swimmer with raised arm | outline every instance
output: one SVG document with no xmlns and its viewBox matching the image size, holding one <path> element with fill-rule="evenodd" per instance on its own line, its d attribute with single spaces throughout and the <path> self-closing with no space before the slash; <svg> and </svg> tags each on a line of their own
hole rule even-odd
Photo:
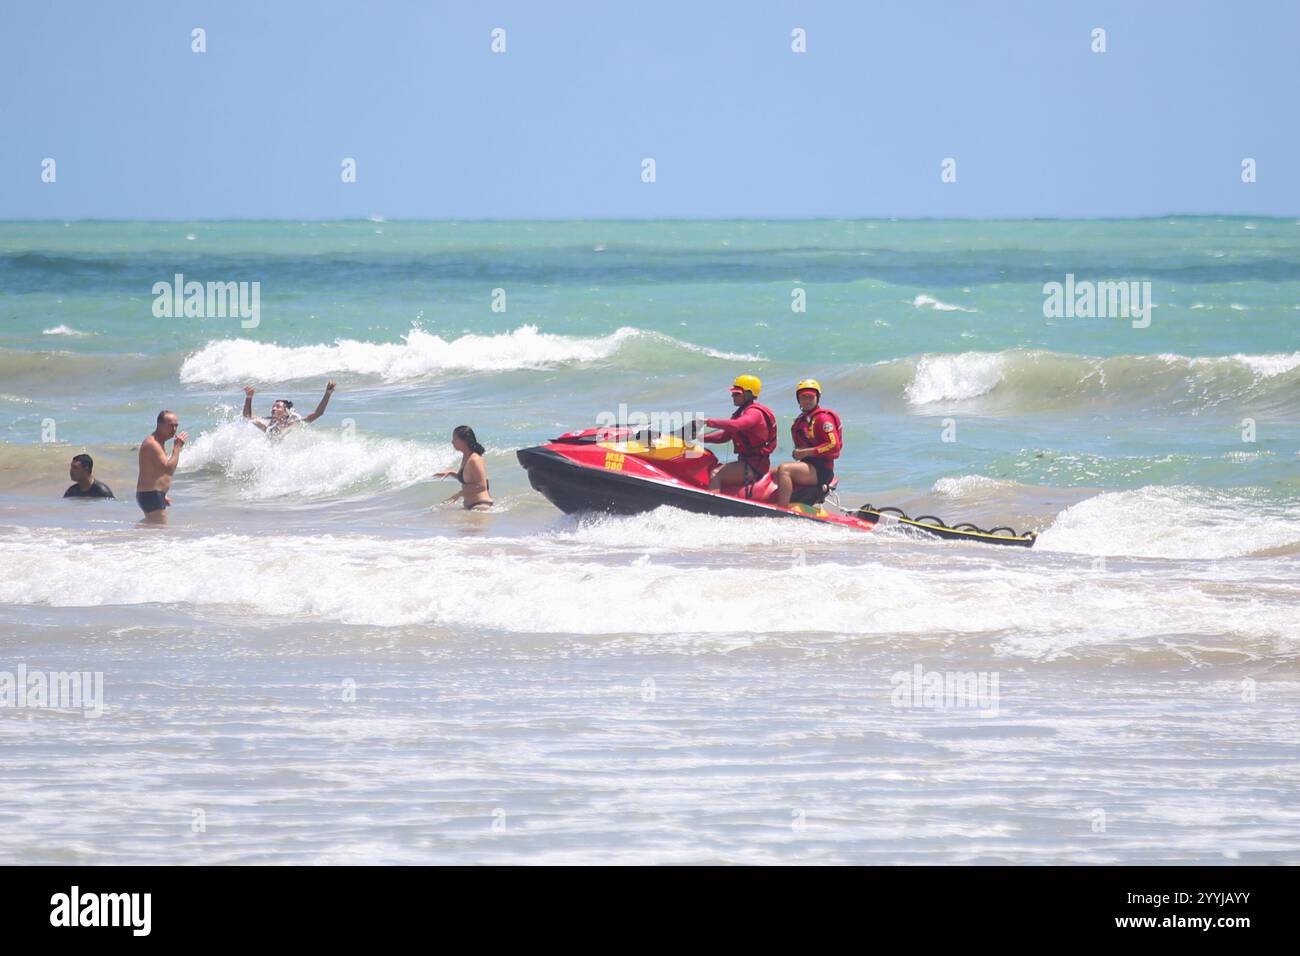
<svg viewBox="0 0 1300 956">
<path fill-rule="evenodd" d="M 293 404 L 291 400 L 280 399 L 273 404 L 270 416 L 267 420 L 253 416 L 252 401 L 256 390 L 250 385 L 244 387 L 245 397 L 242 416 L 251 422 L 273 439 L 281 438 L 291 427 L 299 423 L 311 423 L 323 416 L 336 386 L 335 381 L 328 381 L 324 394 L 315 411 L 304 417 L 293 411 Z"/>
</svg>

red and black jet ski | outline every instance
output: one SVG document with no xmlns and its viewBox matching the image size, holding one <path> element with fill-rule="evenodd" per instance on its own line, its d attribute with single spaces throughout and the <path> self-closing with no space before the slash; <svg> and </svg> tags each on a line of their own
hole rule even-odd
<svg viewBox="0 0 1300 956">
<path fill-rule="evenodd" d="M 824 504 L 835 493 L 836 480 L 828 486 L 796 488 L 789 507 L 775 504 L 777 486 L 769 473 L 761 476 L 751 484 L 709 490 L 710 473 L 718 463 L 714 453 L 677 435 L 620 427 L 606 427 L 569 432 L 545 444 L 519 450 L 516 454 L 533 487 L 565 513 L 596 512 L 639 514 L 665 505 L 692 512 L 725 517 L 784 517 L 815 521 L 868 532 L 885 522 L 944 538 L 1032 546 L 1034 534 L 1019 535 L 1008 527 L 985 531 L 973 525 L 947 526 L 931 515 L 912 519 L 896 509 L 875 509 L 868 505 L 853 512 Z"/>
</svg>

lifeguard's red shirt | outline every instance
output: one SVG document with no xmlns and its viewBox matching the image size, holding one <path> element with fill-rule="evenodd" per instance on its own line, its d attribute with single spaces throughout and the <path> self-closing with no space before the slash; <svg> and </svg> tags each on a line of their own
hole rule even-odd
<svg viewBox="0 0 1300 956">
<path fill-rule="evenodd" d="M 842 425 L 838 415 L 831 410 L 818 406 L 810 412 L 805 412 L 796 418 L 792 426 L 792 437 L 796 448 L 812 448 L 815 454 L 802 459 L 808 461 L 814 458 L 822 459 L 829 463 L 839 457 L 843 446 Z"/>
<path fill-rule="evenodd" d="M 759 473 L 765 473 L 770 467 L 769 456 L 776 448 L 776 419 L 771 410 L 756 402 L 751 402 L 736 411 L 730 419 L 706 419 L 706 426 L 719 430 L 699 436 L 707 443 L 733 442 L 736 453 L 741 460 L 749 464 Z"/>
</svg>

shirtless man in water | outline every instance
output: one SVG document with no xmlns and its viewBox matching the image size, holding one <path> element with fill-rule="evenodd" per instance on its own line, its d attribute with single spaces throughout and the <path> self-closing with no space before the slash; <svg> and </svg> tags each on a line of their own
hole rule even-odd
<svg viewBox="0 0 1300 956">
<path fill-rule="evenodd" d="M 315 411 L 305 416 L 299 416 L 293 410 L 293 402 L 285 399 L 278 400 L 273 404 L 269 420 L 253 416 L 252 402 L 255 391 L 252 385 L 244 387 L 245 397 L 243 412 L 243 418 L 247 419 L 273 439 L 281 438 L 293 426 L 301 422 L 310 423 L 320 418 L 325 412 L 336 385 L 335 381 L 328 381 L 324 394 Z"/>
<path fill-rule="evenodd" d="M 179 461 L 180 452 L 188 438 L 187 432 L 178 432 L 178 416 L 173 412 L 165 410 L 159 413 L 155 431 L 144 440 L 139 450 L 139 474 L 137 484 L 136 499 L 144 514 L 144 522 L 151 524 L 167 524 L 166 509 L 172 503 L 167 495 Z M 172 453 L 168 456 L 163 444 L 170 439 L 174 439 Z"/>
</svg>

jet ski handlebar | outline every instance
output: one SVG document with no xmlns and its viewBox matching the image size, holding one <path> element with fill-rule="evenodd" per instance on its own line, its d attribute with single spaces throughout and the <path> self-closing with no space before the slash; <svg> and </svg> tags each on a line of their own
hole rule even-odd
<svg viewBox="0 0 1300 956">
<path fill-rule="evenodd" d="M 680 428 L 666 432 L 647 427 L 635 428 L 624 426 L 603 426 L 566 433 L 553 440 L 558 443 L 571 444 L 591 444 L 601 442 L 640 441 L 649 445 L 655 438 L 674 437 L 686 442 L 695 440 L 706 427 L 703 420 L 697 418 L 686 423 Z"/>
</svg>

